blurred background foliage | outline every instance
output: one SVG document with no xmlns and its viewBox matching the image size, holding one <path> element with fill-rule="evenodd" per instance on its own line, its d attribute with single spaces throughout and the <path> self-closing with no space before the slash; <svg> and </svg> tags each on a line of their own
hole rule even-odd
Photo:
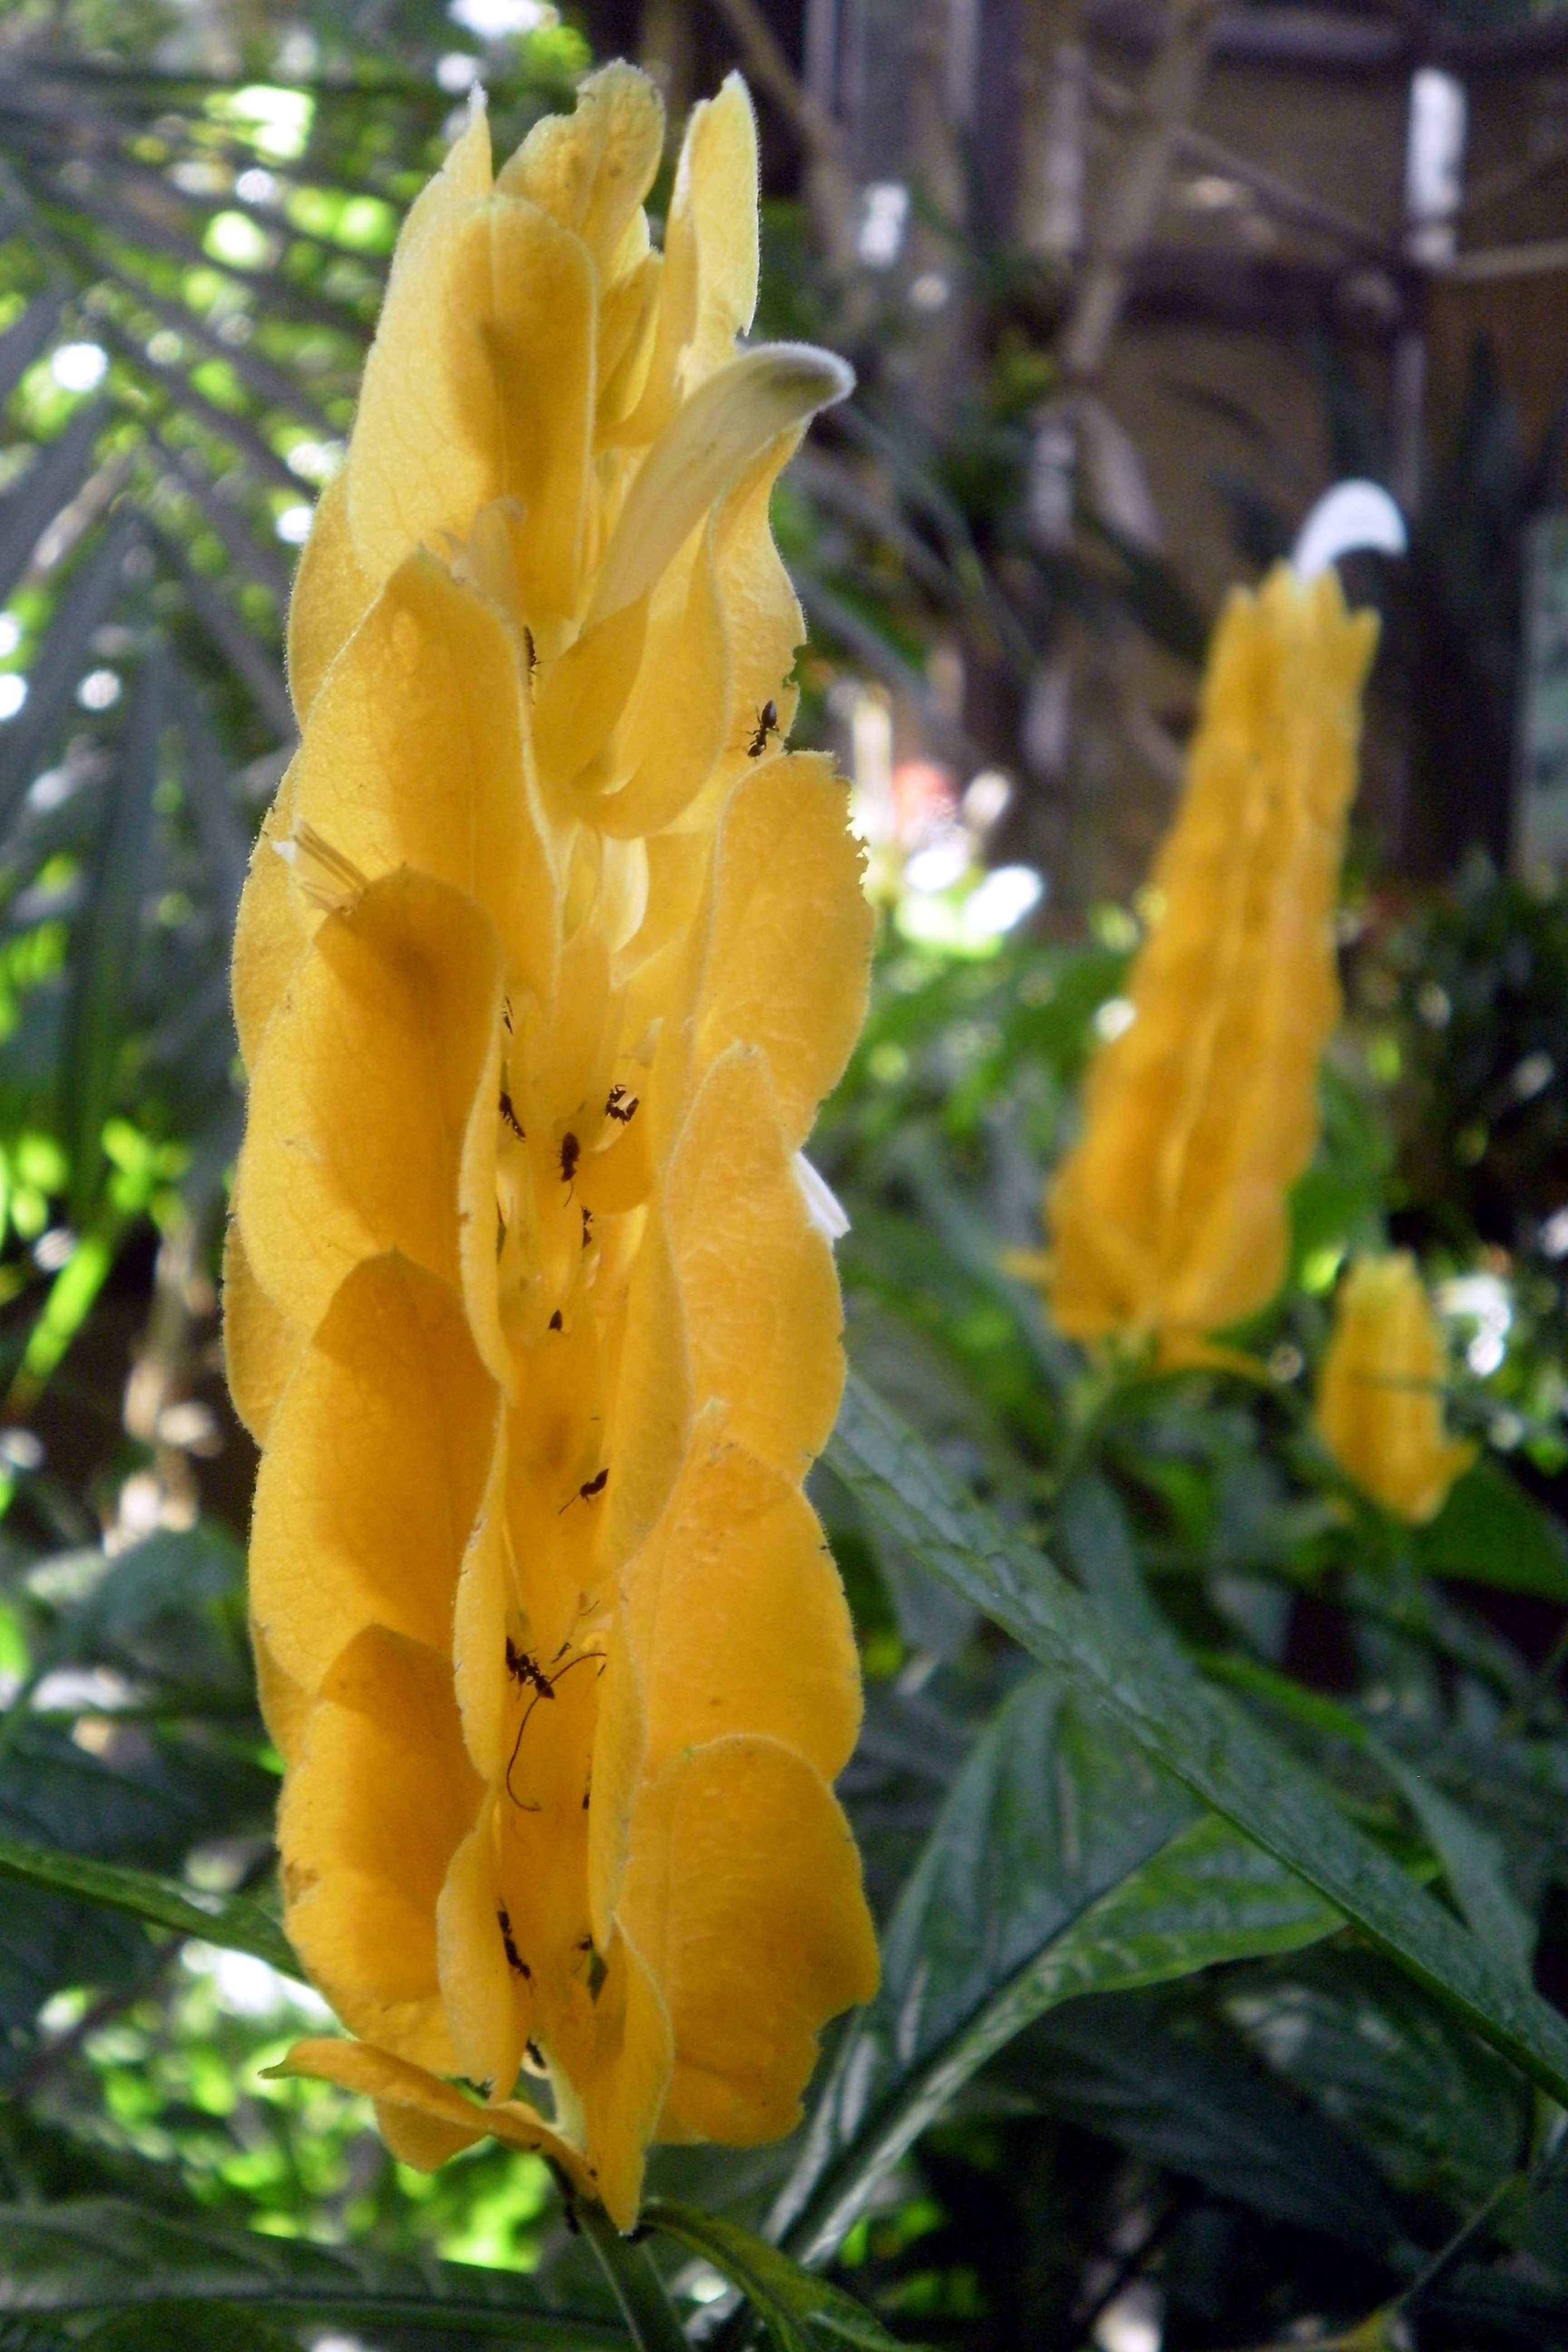
<svg viewBox="0 0 1568 2352">
<path fill-rule="evenodd" d="M 227 943 L 252 834 L 290 751 L 281 616 L 314 492 L 338 465 L 398 222 L 481 71 L 504 150 L 602 54 L 639 47 L 679 91 L 741 56 L 761 95 L 768 156 L 765 328 L 847 348 L 863 380 L 781 486 L 775 522 L 811 622 L 802 727 L 851 769 L 882 920 L 871 1019 L 813 1150 L 853 1219 L 840 1249 L 854 1366 L 1014 1535 L 1045 1546 L 1082 1592 L 1264 1723 L 1352 1820 L 1553 2001 L 1568 2002 L 1568 898 L 1531 876 L 1506 879 L 1525 530 L 1563 499 L 1556 416 L 1527 428 L 1483 349 L 1415 497 L 1401 481 L 1392 382 L 1320 333 L 1298 338 L 1333 473 L 1399 488 L 1412 522 L 1407 560 L 1352 559 L 1352 583 L 1385 613 L 1363 814 L 1341 924 L 1348 1013 L 1322 1074 L 1322 1140 L 1296 1192 L 1290 1281 L 1243 1339 L 1261 1378 L 1089 1364 L 1002 1263 L 1038 1242 L 1041 1181 L 1077 1129 L 1082 1076 L 1152 910 L 1137 887 L 1177 772 L 1215 595 L 1152 524 L 1148 469 L 1081 341 L 1085 262 L 998 226 L 974 138 L 932 135 L 908 203 L 909 266 L 871 267 L 851 156 L 789 79 L 790 10 L 324 1 L 301 7 L 16 0 L 0 25 L 0 1864 L 27 1848 L 159 1874 L 195 1902 L 258 1898 L 229 1948 L 7 1875 L 0 1911 L 0 2344 L 284 2343 L 459 2343 L 506 2331 L 467 2305 L 411 2321 L 410 2255 L 527 2274 L 591 2334 L 612 2317 L 541 2165 L 488 2149 L 424 2178 L 388 2158 L 357 2100 L 264 2073 L 321 2004 L 263 1957 L 278 1765 L 258 1719 L 244 1632 L 243 1545 L 253 1459 L 222 1393 L 215 1270 L 241 1109 L 226 995 Z M 866 1735 L 844 1783 L 897 1971 L 937 1970 L 945 2039 L 904 2060 L 900 2111 L 919 2116 L 918 2070 L 951 2062 L 953 2097 L 881 2166 L 862 2155 L 834 2228 L 811 2240 L 799 2148 L 666 2157 L 658 2184 L 833 2263 L 894 2335 L 931 2344 L 1139 2352 L 1305 2340 L 1464 2347 L 1568 2342 L 1568 2158 L 1561 2110 L 1363 1938 L 1253 1879 L 1232 1846 L 1194 1864 L 1190 1801 L 879 1524 L 839 1465 L 816 1492 L 852 1597 L 868 1676 Z M 1348 1486 L 1311 1434 L 1309 1393 L 1346 1256 L 1389 1242 L 1417 1251 L 1453 1342 L 1449 1417 L 1483 1452 L 1431 1526 L 1404 1529 Z M 1237 394 L 1226 421 L 1246 456 L 1213 481 L 1237 575 L 1289 548 L 1305 503 L 1300 453 Z M 1415 43 L 1531 37 L 1551 12 L 1479 1 L 1384 14 Z M 246 2318 L 228 2224 L 266 2233 L 296 2295 L 281 2317 Z M 695 2341 L 741 2342 L 718 2270 L 689 2254 L 670 2263 Z M 1189 19 L 1178 7 L 1120 155 L 1130 172 Z M 1109 796 L 1124 772 L 1142 779 L 1132 850 L 1110 848 Z M 349 2249 L 331 2284 L 285 2257 L 306 2241 Z M 1111 1894 L 1126 1905 L 1118 1948 L 1080 1925 Z"/>
</svg>

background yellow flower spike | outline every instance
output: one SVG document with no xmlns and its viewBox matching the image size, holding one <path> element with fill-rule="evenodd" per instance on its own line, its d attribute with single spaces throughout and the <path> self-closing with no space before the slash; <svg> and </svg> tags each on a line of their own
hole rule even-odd
<svg viewBox="0 0 1568 2352">
<path fill-rule="evenodd" d="M 815 411 L 849 388 L 841 362 L 801 345 L 734 349 L 756 303 L 756 127 L 738 79 L 692 119 L 660 257 L 641 210 L 664 136 L 658 94 L 634 68 L 607 68 L 493 177 L 479 111 L 405 225 L 343 475 L 323 500 L 299 573 L 289 645 L 302 740 L 257 847 L 237 930 L 234 996 L 251 1093 L 228 1248 L 226 1342 L 235 1398 L 262 1448 L 251 1551 L 251 1614 L 267 1706 L 286 1767 L 279 1825 L 288 1931 L 357 2042 L 312 2043 L 292 2063 L 369 2092 L 395 2152 L 433 2165 L 485 2133 L 548 2152 L 630 2227 L 651 2138 L 759 2140 L 792 2127 L 824 2021 L 875 1990 L 877 1954 L 850 1829 L 830 1787 L 857 1738 L 861 1689 L 847 1607 L 802 1482 L 835 1421 L 843 1378 L 840 1297 L 815 1181 L 798 1154 L 864 1017 L 871 927 L 842 782 L 823 757 L 774 749 L 763 709 L 788 730 L 800 614 L 768 529 L 768 491 Z M 540 2104 L 511 2098 L 525 2064 Z"/>
<path fill-rule="evenodd" d="M 1196 1353 L 1206 1336 L 1261 1308 L 1282 1282 L 1288 1258 L 1287 1189 L 1310 1159 L 1317 1131 L 1318 1056 L 1340 1013 L 1331 928 L 1348 809 L 1355 784 L 1362 689 L 1377 636 L 1374 615 L 1348 613 L 1332 571 L 1306 584 L 1282 563 L 1256 593 L 1233 593 L 1215 636 L 1181 805 L 1151 877 L 1157 916 L 1128 980 L 1131 1021 L 1097 1053 L 1087 1084 L 1085 1132 L 1047 1190 L 1045 1210 L 1052 1250 L 1043 1277 L 1057 1324 L 1075 1338 L 1155 1339 L 1167 1361 Z"/>
<path fill-rule="evenodd" d="M 1342 1468 L 1363 1490 L 1394 1516 L 1415 1525 L 1429 1521 L 1440 1510 L 1451 1486 L 1476 1459 L 1476 1446 L 1447 1436 L 1442 1391 L 1447 1368 L 1444 1340 L 1414 1259 L 1408 1253 L 1358 1258 L 1343 1279 L 1336 1301 L 1334 1328 L 1320 1374 L 1315 1415 L 1317 1433 Z"/>
</svg>

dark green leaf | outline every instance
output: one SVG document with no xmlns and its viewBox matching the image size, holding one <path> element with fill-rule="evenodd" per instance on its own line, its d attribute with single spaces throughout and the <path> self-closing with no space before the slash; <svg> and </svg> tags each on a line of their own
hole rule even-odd
<svg viewBox="0 0 1568 2352">
<path fill-rule="evenodd" d="M 1457 2023 L 1442 2004 L 1411 1985 L 1376 1954 L 1338 1947 L 1276 1964 L 1224 1995 L 1224 2011 L 1272 2067 L 1372 2155 L 1394 2187 L 1402 2192 L 1441 2197 L 1461 2210 L 1485 2199 L 1521 2158 L 1527 2142 L 1531 2100 L 1527 2084 Z"/>
<path fill-rule="evenodd" d="M 1418 1563 L 1429 1573 L 1452 1576 L 1503 1590 L 1536 1594 L 1562 1604 L 1568 1603 L 1568 1544 L 1553 1522 L 1526 1496 L 1515 1481 L 1489 1462 L 1477 1463 L 1452 1488 L 1440 1514 L 1415 1538 Z"/>
<path fill-rule="evenodd" d="M 860 2352 L 899 2352 L 899 2344 L 863 2305 L 800 2266 L 775 2247 L 737 2225 L 687 2206 L 653 2200 L 644 2208 L 644 2221 L 712 2264 L 750 2301 L 776 2352 L 818 2352 L 823 2345 L 843 2344 L 860 2348 Z"/>
<path fill-rule="evenodd" d="M 0 2314 L 78 2318 L 151 2307 L 165 2316 L 165 2345 L 200 2342 L 186 2327 L 206 2327 L 213 2309 L 258 2310 L 269 2318 L 461 2334 L 552 2347 L 552 2352 L 624 2352 L 625 2336 L 614 2326 L 552 2308 L 541 2288 L 527 2275 L 466 2265 L 387 2257 L 356 2248 L 321 2246 L 163 2216 L 115 2200 L 85 2200 L 47 2207 L 0 2206 Z"/>
<path fill-rule="evenodd" d="M 1426 1775 L 1381 1740 L 1368 1739 L 1368 1748 L 1409 1802 L 1443 1867 L 1450 1890 L 1473 1931 L 1527 1986 L 1531 1982 L 1534 1941 L 1534 1926 L 1509 1885 L 1500 1841 L 1436 1788 Z"/>
<path fill-rule="evenodd" d="M 1077 1994 L 1150 1983 L 1241 1957 L 1287 1949 L 1334 1930 L 1340 1916 L 1272 1859 L 1194 1801 L 1057 1675 L 1034 1675 L 1013 1694 L 973 1746 L 884 1937 L 882 1988 L 847 2030 L 809 2126 L 805 2150 L 770 2221 L 805 2262 L 823 2261 L 841 2240 L 882 2179 L 984 2063 L 1047 2009 Z"/>
<path fill-rule="evenodd" d="M 1070 2002 L 1043 2019 L 995 2062 L 1000 2081 L 1056 2116 L 1117 2141 L 1149 2162 L 1195 2179 L 1213 2193 L 1279 2220 L 1320 2231 L 1373 2256 L 1385 2256 L 1401 2235 L 1382 2180 L 1358 2145 L 1258 2063 L 1237 2036 L 1204 2021 L 1184 2019 L 1179 2002 L 1163 1994 L 1142 1993 Z"/>
<path fill-rule="evenodd" d="M 1568 2025 L 1349 1822 L 1310 1776 L 1220 1695 L 1173 1668 L 1169 1658 L 1095 1613 L 1039 1553 L 1005 1531 L 932 1463 L 919 1438 L 852 1377 L 828 1458 L 839 1475 L 926 1567 L 970 1597 L 1026 1649 L 1093 1699 L 1150 1757 L 1316 1888 L 1421 1982 L 1432 1988 L 1554 2097 L 1568 2101 Z"/>
<path fill-rule="evenodd" d="M 254 1955 L 287 1974 L 300 1975 L 299 1965 L 279 1927 L 260 1906 L 242 1896 L 212 1895 L 147 1873 L 48 1849 L 29 1846 L 0 1835 L 0 1876 L 37 1888 L 102 1906 L 146 1923 Z"/>
</svg>

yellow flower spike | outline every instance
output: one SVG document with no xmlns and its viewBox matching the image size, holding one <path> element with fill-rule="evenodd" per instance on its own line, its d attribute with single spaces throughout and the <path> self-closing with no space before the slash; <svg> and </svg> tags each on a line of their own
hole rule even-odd
<svg viewBox="0 0 1568 2352">
<path fill-rule="evenodd" d="M 1160 912 L 1128 978 L 1131 1020 L 1096 1053 L 1088 1080 L 1084 1134 L 1047 1192 L 1046 1214 L 1052 1246 L 1043 1279 L 1058 1327 L 1076 1338 L 1156 1339 L 1165 1361 L 1201 1355 L 1206 1336 L 1261 1308 L 1284 1278 L 1288 1244 L 1287 1192 L 1314 1148 L 1318 1058 L 1340 1013 L 1331 927 L 1347 812 L 1355 784 L 1361 689 L 1375 642 L 1375 617 L 1347 612 L 1333 572 L 1307 584 L 1280 564 L 1257 594 L 1233 593 L 1215 634 L 1182 803 L 1152 877 Z"/>
<path fill-rule="evenodd" d="M 226 1338 L 235 1399 L 262 1447 L 250 1564 L 258 1685 L 286 1769 L 279 1829 L 288 1932 L 358 2042 L 303 2044 L 291 2064 L 370 2093 L 389 2146 L 433 2165 L 485 2133 L 550 2153 L 629 2227 L 652 2137 L 761 2137 L 790 2127 L 825 2020 L 874 1988 L 877 1959 L 851 1836 L 831 1789 L 859 1721 L 858 1665 L 842 1591 L 801 1484 L 837 1409 L 841 1313 L 818 1184 L 797 1153 L 863 1018 L 870 929 L 842 783 L 825 759 L 781 750 L 801 618 L 767 524 L 770 489 L 814 411 L 849 387 L 837 360 L 795 345 L 735 352 L 756 297 L 756 129 L 736 78 L 689 128 L 661 257 L 640 208 L 663 143 L 658 100 L 645 77 L 619 66 L 598 75 L 493 178 L 479 114 L 405 223 L 343 473 L 324 499 L 298 576 L 289 654 L 303 740 L 259 838 L 236 936 L 235 1008 L 252 1093 L 227 1253 Z"/>
<path fill-rule="evenodd" d="M 1342 1469 L 1363 1490 L 1395 1517 L 1418 1526 L 1436 1517 L 1452 1485 L 1476 1459 L 1476 1446 L 1447 1437 L 1442 1391 L 1447 1366 L 1443 1338 L 1414 1260 L 1406 1252 L 1356 1259 L 1339 1288 L 1332 1335 L 1320 1371 L 1315 1417 L 1319 1436 Z"/>
</svg>

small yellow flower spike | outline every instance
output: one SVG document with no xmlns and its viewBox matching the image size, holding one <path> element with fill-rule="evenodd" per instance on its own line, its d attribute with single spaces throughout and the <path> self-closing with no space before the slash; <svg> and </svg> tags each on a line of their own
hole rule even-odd
<svg viewBox="0 0 1568 2352">
<path fill-rule="evenodd" d="M 1447 1369 L 1444 1341 L 1414 1260 L 1407 1252 L 1357 1259 L 1339 1288 L 1331 1339 L 1321 1369 L 1315 1418 L 1318 1434 L 1340 1465 L 1359 1486 L 1394 1516 L 1418 1526 L 1436 1517 L 1452 1485 L 1475 1461 L 1476 1446 L 1447 1437 L 1441 1392 Z"/>
<path fill-rule="evenodd" d="M 788 733 L 801 615 L 769 532 L 769 491 L 814 411 L 849 389 L 839 361 L 793 344 L 735 350 L 756 301 L 757 148 L 749 98 L 733 77 L 688 129 L 661 254 L 641 208 L 664 146 L 659 99 L 644 75 L 612 65 L 493 176 L 479 112 L 405 224 L 344 470 L 322 499 L 294 589 L 289 660 L 303 740 L 265 824 L 240 912 L 233 986 L 251 1098 L 228 1244 L 226 1341 L 234 1398 L 262 1449 L 251 1552 L 251 1612 L 263 1706 L 286 1767 L 279 1827 L 289 1935 L 357 2040 L 300 2044 L 289 2065 L 368 2090 L 397 2153 L 431 2165 L 486 2133 L 546 2151 L 629 2227 L 650 2140 L 765 2140 L 791 2128 L 825 2020 L 874 1991 L 878 1962 L 851 1833 L 830 1787 L 855 1742 L 861 1694 L 847 1604 L 801 1482 L 833 1423 L 842 1381 L 839 1293 L 803 1142 L 863 1019 L 870 930 L 843 785 L 822 757 L 770 750 L 764 710 Z"/>
<path fill-rule="evenodd" d="M 1258 1310 L 1281 1284 L 1288 1258 L 1287 1191 L 1314 1149 L 1318 1056 L 1340 1013 L 1331 928 L 1347 812 L 1356 779 L 1361 691 L 1376 638 L 1375 616 L 1347 612 L 1332 572 L 1307 584 L 1280 564 L 1256 594 L 1233 593 L 1215 636 L 1182 803 L 1152 876 L 1158 918 L 1134 964 L 1127 990 L 1133 1015 L 1123 1031 L 1098 1050 L 1087 1081 L 1085 1133 L 1046 1192 L 1051 1255 L 1023 1267 L 1041 1279 L 1059 1328 L 1075 1338 L 1154 1340 L 1166 1362 L 1200 1357 L 1206 1337 Z"/>
</svg>

